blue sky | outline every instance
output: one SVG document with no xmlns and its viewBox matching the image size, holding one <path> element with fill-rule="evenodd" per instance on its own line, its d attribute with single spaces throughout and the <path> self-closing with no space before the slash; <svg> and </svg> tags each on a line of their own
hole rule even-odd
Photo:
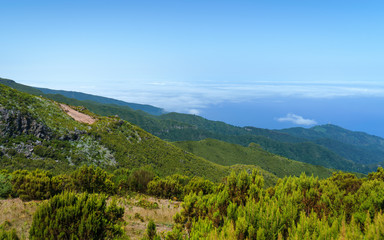
<svg viewBox="0 0 384 240">
<path fill-rule="evenodd" d="M 213 119 L 226 121 L 234 124 L 276 128 L 294 126 L 311 126 L 302 123 L 332 123 L 384 136 L 384 128 L 379 129 L 384 116 L 379 114 L 384 98 L 384 46 L 384 24 L 383 3 L 379 1 L 184 1 L 38 1 L 0 0 L 1 13 L 0 18 L 0 75 L 28 85 L 86 92 L 120 99 L 132 102 L 151 104 L 172 111 L 196 113 Z M 341 105 L 333 111 L 345 113 L 349 120 L 337 114 L 330 114 L 328 109 Z M 362 103 L 359 110 L 349 104 L 357 101 Z M 361 114 L 365 116 L 365 120 L 360 119 Z"/>
</svg>

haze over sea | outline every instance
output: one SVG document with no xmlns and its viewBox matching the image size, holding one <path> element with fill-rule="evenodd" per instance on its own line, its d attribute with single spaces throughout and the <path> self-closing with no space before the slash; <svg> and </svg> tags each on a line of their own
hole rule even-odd
<svg viewBox="0 0 384 240">
<path fill-rule="evenodd" d="M 353 130 L 362 131 L 384 137 L 384 112 L 382 108 L 384 104 L 384 60 L 383 3 L 379 1 L 216 1 L 62 1 L 6 1 L 1 4 L 0 28 L 3 36 L 0 40 L 0 77 L 10 78 L 20 83 L 40 87 L 77 91 L 115 98 L 131 102 L 150 104 L 171 111 L 191 113 L 241 126 L 248 125 L 267 128 L 282 128 L 298 126 L 309 127 L 314 125 L 331 123 Z"/>
</svg>

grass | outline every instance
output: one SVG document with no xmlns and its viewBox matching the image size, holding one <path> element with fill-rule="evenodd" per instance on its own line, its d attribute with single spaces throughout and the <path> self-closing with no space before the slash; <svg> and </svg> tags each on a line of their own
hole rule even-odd
<svg viewBox="0 0 384 240">
<path fill-rule="evenodd" d="M 0 200 L 0 225 L 6 223 L 9 229 L 15 229 L 18 236 L 22 239 L 28 239 L 29 234 L 29 230 L 31 226 L 33 218 L 33 215 L 37 209 L 41 202 L 41 201 L 22 202 L 19 198 L 14 199 Z"/>
<path fill-rule="evenodd" d="M 174 215 L 181 210 L 180 202 L 164 199 L 159 199 L 142 195 L 138 195 L 134 198 L 120 198 L 118 202 L 121 207 L 122 205 L 125 209 L 124 219 L 127 223 L 125 230 L 130 239 L 141 239 L 145 233 L 146 228 L 149 221 L 151 219 L 155 222 L 158 233 L 164 232 L 171 231 L 174 223 L 173 218 Z M 158 205 L 158 209 L 149 209 L 138 206 L 138 202 L 144 199 L 152 203 L 156 202 Z"/>
</svg>

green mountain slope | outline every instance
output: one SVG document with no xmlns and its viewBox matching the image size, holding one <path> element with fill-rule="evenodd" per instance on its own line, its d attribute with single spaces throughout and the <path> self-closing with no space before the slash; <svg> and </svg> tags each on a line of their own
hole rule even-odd
<svg viewBox="0 0 384 240">
<path fill-rule="evenodd" d="M 105 116 L 117 115 L 121 118 L 139 126 L 154 135 L 168 141 L 197 141 L 208 138 L 212 138 L 246 146 L 252 142 L 259 144 L 264 149 L 272 153 L 280 155 L 295 160 L 347 171 L 353 171 L 365 173 L 375 170 L 382 161 L 383 150 L 377 144 L 364 146 L 356 144 L 355 145 L 339 142 L 340 139 L 318 138 L 318 136 L 323 137 L 322 130 L 318 129 L 315 137 L 309 137 L 308 134 L 301 134 L 307 129 L 299 128 L 299 133 L 289 129 L 281 131 L 264 129 L 252 127 L 238 127 L 217 121 L 211 121 L 198 116 L 186 114 L 174 113 L 170 113 L 157 116 L 152 115 L 139 110 L 134 110 L 127 106 L 123 106 L 114 104 L 105 104 L 89 100 L 83 101 L 77 99 L 69 98 L 59 94 L 45 94 L 40 91 L 33 93 L 36 95 L 41 95 L 54 100 L 66 103 L 71 105 L 84 106 L 94 113 Z M 26 86 L 18 84 L 8 79 L 7 84 L 12 84 L 14 88 L 29 92 L 36 91 L 36 89 Z M 343 137 L 348 139 L 348 133 Z M 384 139 L 378 138 L 378 142 Z"/>
<path fill-rule="evenodd" d="M 287 158 L 306 163 L 323 166 L 328 168 L 332 168 L 341 170 L 346 171 L 355 171 L 363 173 L 367 173 L 370 171 L 370 167 L 355 163 L 350 160 L 344 158 L 331 151 L 326 148 L 311 142 L 290 143 L 286 143 L 273 140 L 266 137 L 260 136 L 226 136 L 220 140 L 236 144 L 240 144 L 246 147 L 246 143 L 251 143 L 253 142 L 259 144 L 263 149 L 267 151 Z"/>
<path fill-rule="evenodd" d="M 325 147 L 344 157 L 357 163 L 366 164 L 373 164 L 377 163 L 384 162 L 384 139 L 379 137 L 360 132 L 352 131 L 330 124 L 313 127 L 309 129 L 301 128 L 293 128 L 280 130 L 280 132 L 286 133 L 299 138 L 303 138 L 309 140 Z M 377 167 L 377 164 L 374 166 Z"/>
<path fill-rule="evenodd" d="M 283 157 L 272 154 L 260 148 L 260 146 L 256 144 L 251 144 L 247 147 L 242 146 L 212 139 L 205 139 L 207 140 L 195 141 L 175 142 L 174 144 L 179 147 L 194 154 L 202 157 L 218 164 L 229 166 L 236 164 L 256 165 L 274 174 L 279 177 L 282 177 L 292 175 L 298 176 L 303 172 L 309 175 L 312 174 L 321 178 L 325 178 L 332 175 L 332 170 L 322 167 L 291 160 Z"/>
<path fill-rule="evenodd" d="M 116 117 L 103 117 L 96 115 L 81 107 L 72 107 L 79 111 L 93 117 L 98 121 L 91 125 L 75 121 L 62 110 L 57 102 L 42 97 L 26 94 L 0 84 L 0 154 L 2 166 L 9 169 L 21 168 L 26 169 L 40 168 L 52 170 L 54 172 L 62 172 L 83 164 L 94 164 L 109 169 L 114 169 L 123 167 L 132 168 L 148 165 L 152 166 L 161 175 L 167 175 L 178 173 L 191 176 L 198 175 L 216 181 L 227 175 L 231 169 L 210 162 L 185 151 L 146 132 L 140 128 Z"/>
</svg>

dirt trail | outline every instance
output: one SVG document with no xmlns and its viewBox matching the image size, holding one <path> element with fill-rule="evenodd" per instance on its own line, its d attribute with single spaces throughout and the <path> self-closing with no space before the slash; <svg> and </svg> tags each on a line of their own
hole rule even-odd
<svg viewBox="0 0 384 240">
<path fill-rule="evenodd" d="M 90 116 L 79 112 L 71 108 L 67 105 L 63 104 L 60 104 L 60 107 L 70 116 L 75 120 L 79 122 L 90 124 L 92 124 L 97 121 L 96 120 Z"/>
</svg>

